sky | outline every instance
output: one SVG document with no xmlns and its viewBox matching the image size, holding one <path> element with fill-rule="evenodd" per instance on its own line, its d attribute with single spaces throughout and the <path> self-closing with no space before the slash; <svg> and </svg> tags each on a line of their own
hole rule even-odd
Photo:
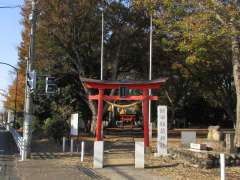
<svg viewBox="0 0 240 180">
<path fill-rule="evenodd" d="M 23 29 L 22 25 L 20 23 L 22 18 L 21 13 L 21 8 L 5 9 L 0 8 L 0 62 L 4 62 L 10 64 L 14 66 L 17 66 L 18 58 L 18 52 L 17 48 L 19 45 L 21 41 L 21 33 Z M 16 74 L 14 73 L 14 69 L 5 65 L 0 65 L 0 93 L 4 91 L 3 90 L 7 91 L 8 87 L 16 77 Z M 24 1 L 25 0 L 0 0 L 0 7 L 4 6 L 8 6 L 23 5 Z M 0 94 L 0 107 L 0 111 L 2 111 L 4 97 Z"/>
</svg>

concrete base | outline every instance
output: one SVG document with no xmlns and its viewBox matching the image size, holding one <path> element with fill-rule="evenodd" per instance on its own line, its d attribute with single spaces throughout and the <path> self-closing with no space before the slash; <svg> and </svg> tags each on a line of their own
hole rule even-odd
<svg viewBox="0 0 240 180">
<path fill-rule="evenodd" d="M 135 142 L 135 168 L 144 168 L 144 142 Z"/>
<path fill-rule="evenodd" d="M 94 151 L 93 164 L 93 168 L 103 168 L 103 163 L 104 147 L 104 141 L 95 141 L 94 144 Z"/>
</svg>

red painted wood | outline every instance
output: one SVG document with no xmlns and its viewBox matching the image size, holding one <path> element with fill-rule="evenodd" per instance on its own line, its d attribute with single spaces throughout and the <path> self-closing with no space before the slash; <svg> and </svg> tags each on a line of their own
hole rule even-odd
<svg viewBox="0 0 240 180">
<path fill-rule="evenodd" d="M 144 124 L 144 145 L 145 147 L 149 147 L 149 100 L 148 98 L 149 94 L 149 90 L 147 89 L 146 88 L 143 92 L 144 99 L 143 102 L 143 108 Z"/>
<path fill-rule="evenodd" d="M 129 89 L 137 89 L 141 90 L 146 89 L 159 89 L 161 84 L 164 84 L 162 83 L 145 84 L 128 84 L 124 85 L 118 84 L 101 84 L 90 82 L 85 82 L 87 88 L 104 89 L 119 89 L 121 87 L 127 87 Z"/>
<path fill-rule="evenodd" d="M 136 120 L 136 115 L 132 114 L 121 114 L 120 117 L 121 125 L 122 129 L 124 126 L 124 122 L 131 122 L 131 128 L 135 127 L 134 126 L 134 124 Z"/>
<path fill-rule="evenodd" d="M 88 98 L 90 100 L 98 100 L 98 95 L 89 95 Z"/>
<path fill-rule="evenodd" d="M 109 96 L 105 95 L 104 94 L 103 99 L 108 101 L 125 100 L 144 100 L 144 96 L 143 95 L 135 96 L 119 97 L 121 96 Z M 89 98 L 91 100 L 98 100 L 98 95 L 89 95 L 88 99 Z M 158 96 L 149 96 L 149 99 L 152 100 L 158 100 Z"/>
<path fill-rule="evenodd" d="M 102 120 L 103 106 L 103 102 L 104 90 L 99 89 L 98 102 L 98 113 L 97 120 L 96 135 L 96 141 L 100 141 L 102 138 L 101 132 L 102 124 Z"/>
</svg>

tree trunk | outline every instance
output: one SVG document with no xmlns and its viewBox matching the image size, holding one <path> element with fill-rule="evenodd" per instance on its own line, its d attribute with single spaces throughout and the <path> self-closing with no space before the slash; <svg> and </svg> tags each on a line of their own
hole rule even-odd
<svg viewBox="0 0 240 180">
<path fill-rule="evenodd" d="M 236 34 L 237 31 L 233 24 L 232 26 L 233 35 L 232 38 L 232 55 L 233 73 L 234 81 L 235 85 L 237 102 L 236 107 L 236 119 L 235 136 L 235 147 L 240 148 L 240 67 L 239 48 L 239 44 L 238 37 Z"/>
<path fill-rule="evenodd" d="M 166 95 L 171 105 L 170 111 L 171 109 L 171 115 L 169 121 L 169 125 L 170 123 L 169 128 L 171 129 L 176 127 L 175 114 L 176 108 L 173 102 L 173 101 L 169 95 L 170 94 L 166 91 L 165 90 L 165 95 Z"/>
<path fill-rule="evenodd" d="M 90 123 L 90 131 L 94 136 L 95 134 L 96 129 L 97 113 L 97 109 L 95 105 L 93 100 L 89 100 L 88 97 L 90 94 L 89 88 L 88 90 L 81 81 L 81 75 L 80 73 L 79 78 L 80 82 L 82 83 L 82 86 L 84 89 L 86 97 L 86 101 L 85 101 L 88 105 L 88 106 L 92 113 L 92 117 Z"/>
<path fill-rule="evenodd" d="M 235 122 L 236 124 L 235 118 L 236 120 L 233 109 L 232 110 L 231 105 L 227 104 L 229 105 L 222 105 L 224 108 L 225 114 L 232 123 L 233 125 L 234 128 L 235 126 Z"/>
<path fill-rule="evenodd" d="M 117 49 L 115 58 L 114 58 L 112 71 L 112 75 L 111 80 L 117 80 L 117 78 L 119 71 L 118 71 L 120 56 L 121 47 L 121 43 L 120 43 Z M 106 114 L 107 112 L 108 114 L 107 108 L 108 110 L 109 105 L 105 103 L 103 113 L 104 117 Z M 113 96 L 116 90 L 117 89 L 112 89 L 110 93 L 110 96 Z M 109 124 L 110 125 L 114 123 L 112 122 L 116 119 L 112 117 L 111 118 Z"/>
<path fill-rule="evenodd" d="M 97 114 L 93 112 L 92 112 L 92 116 L 91 125 L 90 131 L 94 136 L 96 132 L 96 128 Z"/>
<path fill-rule="evenodd" d="M 169 128 L 172 129 L 176 127 L 175 117 L 175 113 L 176 109 L 175 106 L 171 106 L 173 107 L 170 107 L 171 115 L 169 119 L 169 125 L 170 123 Z"/>
</svg>

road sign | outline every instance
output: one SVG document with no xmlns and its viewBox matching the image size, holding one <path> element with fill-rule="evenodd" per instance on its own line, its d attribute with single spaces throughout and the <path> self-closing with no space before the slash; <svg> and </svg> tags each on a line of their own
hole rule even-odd
<svg viewBox="0 0 240 180">
<path fill-rule="evenodd" d="M 56 92 L 57 88 L 56 81 L 55 83 L 55 78 L 53 77 L 46 77 L 46 87 L 45 92 L 48 94 L 54 94 Z"/>
<path fill-rule="evenodd" d="M 78 113 L 74 113 L 76 114 L 72 114 L 71 117 L 71 130 L 70 134 L 74 136 L 78 136 Z"/>
</svg>

